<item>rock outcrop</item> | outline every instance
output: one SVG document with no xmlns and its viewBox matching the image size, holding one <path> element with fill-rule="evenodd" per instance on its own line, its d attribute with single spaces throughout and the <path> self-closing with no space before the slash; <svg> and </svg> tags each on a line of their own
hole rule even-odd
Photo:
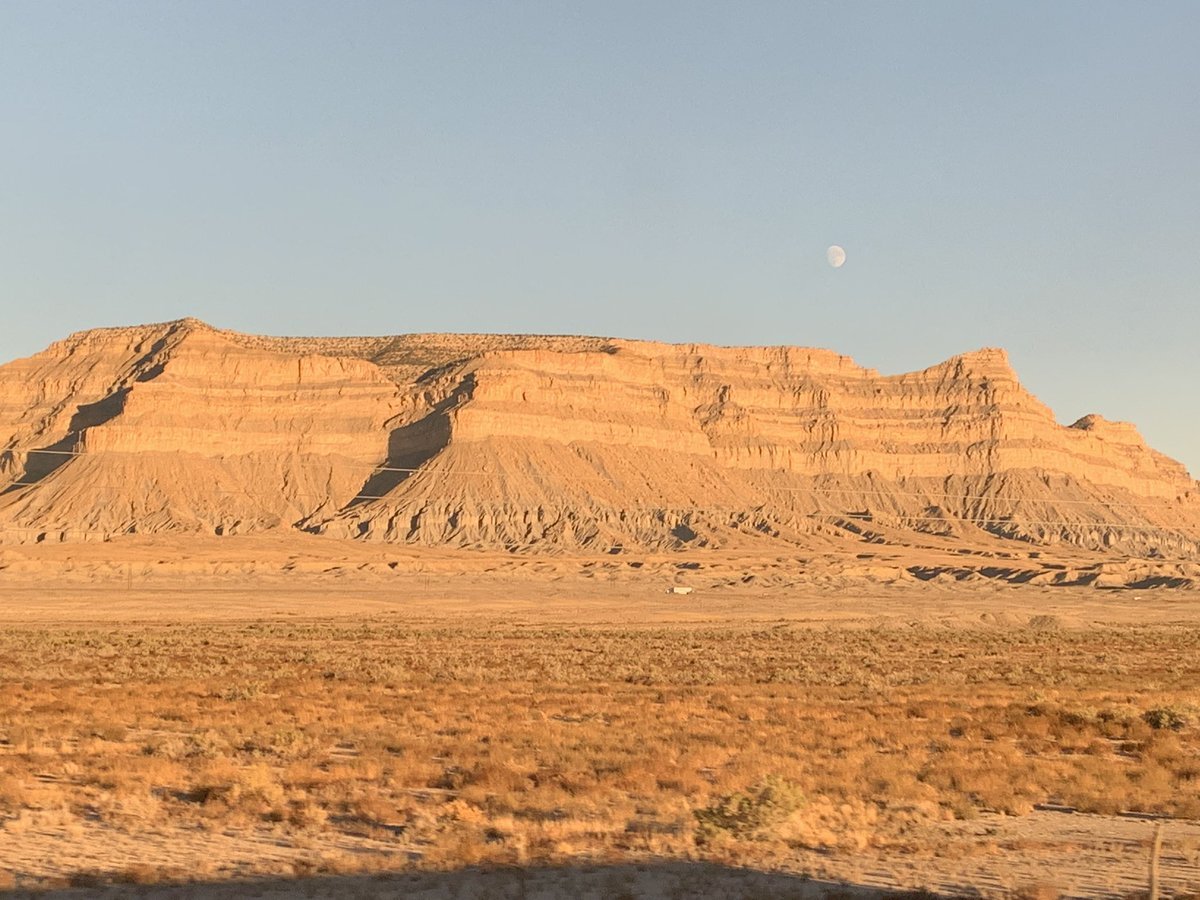
<svg viewBox="0 0 1200 900">
<path fill-rule="evenodd" d="M 361 339 L 265 338 L 218 331 L 192 319 L 165 324 L 84 332 L 0 368 L 0 541 L 97 540 L 120 534 L 174 531 L 226 534 L 295 530 L 366 540 L 546 551 L 581 548 L 602 553 L 647 549 L 796 545 L 845 541 L 1062 544 L 1113 554 L 1193 558 L 1200 548 L 1200 488 L 1181 465 L 1148 448 L 1133 426 L 1089 416 L 1066 428 L 1020 384 L 1001 350 L 980 350 L 909 375 L 885 376 L 829 351 L 788 347 L 730 348 L 571 337 L 420 335 Z"/>
</svg>

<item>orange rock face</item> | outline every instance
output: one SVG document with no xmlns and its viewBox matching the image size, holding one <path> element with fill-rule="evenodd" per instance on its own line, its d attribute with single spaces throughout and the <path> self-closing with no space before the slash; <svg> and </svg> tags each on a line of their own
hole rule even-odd
<svg viewBox="0 0 1200 900">
<path fill-rule="evenodd" d="M 218 331 L 193 319 L 159 325 L 83 332 L 0 369 L 0 541 L 87 540 L 134 532 L 188 531 L 225 534 L 291 529 L 360 539 L 528 550 L 732 547 L 927 536 L 970 542 L 1020 542 L 1147 554 L 1195 554 L 1200 536 L 1200 488 L 1182 466 L 1147 447 L 1133 426 L 1089 416 L 1066 428 L 1019 383 L 1001 350 L 971 352 L 917 373 L 886 377 L 829 351 L 797 348 L 727 348 L 571 337 L 418 335 L 378 338 L 263 338 Z"/>
</svg>

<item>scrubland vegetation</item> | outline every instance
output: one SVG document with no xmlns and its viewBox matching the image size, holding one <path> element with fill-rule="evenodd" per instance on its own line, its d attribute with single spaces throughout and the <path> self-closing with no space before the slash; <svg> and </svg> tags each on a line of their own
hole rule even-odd
<svg viewBox="0 0 1200 900">
<path fill-rule="evenodd" d="M 29 871 L 0 854 L 0 887 L 281 874 L 675 858 L 776 867 L 801 850 L 910 849 L 923 822 L 974 817 L 988 809 L 1019 817 L 1047 801 L 1107 814 L 1129 809 L 1200 818 L 1200 629 L 1180 627 L 1061 630 L 1018 628 L 959 630 L 896 625 L 875 629 L 807 628 L 783 622 L 744 627 L 624 627 L 469 626 L 383 619 L 375 621 L 11 629 L 0 635 L 0 839 L 49 826 L 125 834 L 268 832 L 304 852 L 234 870 L 215 859 L 207 871 L 184 871 L 151 862 L 104 871 L 63 858 L 59 872 Z"/>
</svg>

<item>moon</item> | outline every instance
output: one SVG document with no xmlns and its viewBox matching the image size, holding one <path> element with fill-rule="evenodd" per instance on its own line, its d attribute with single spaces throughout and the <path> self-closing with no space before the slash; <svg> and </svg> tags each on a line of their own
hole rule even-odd
<svg viewBox="0 0 1200 900">
<path fill-rule="evenodd" d="M 826 256 L 829 263 L 833 268 L 839 268 L 846 262 L 846 253 L 843 247 L 836 245 L 832 245 L 827 250 Z"/>
</svg>

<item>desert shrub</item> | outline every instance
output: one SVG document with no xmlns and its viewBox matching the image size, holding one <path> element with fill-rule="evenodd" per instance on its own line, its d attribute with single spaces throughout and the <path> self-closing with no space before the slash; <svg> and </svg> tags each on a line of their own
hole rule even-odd
<svg viewBox="0 0 1200 900">
<path fill-rule="evenodd" d="M 1018 887 L 1014 893 L 1016 900 L 1057 900 L 1062 896 L 1062 892 L 1057 885 L 1046 882 L 1036 882 Z"/>
<path fill-rule="evenodd" d="M 155 756 L 177 761 L 201 758 L 214 759 L 224 757 L 231 749 L 230 744 L 213 730 L 205 730 L 195 734 L 157 736 L 142 746 L 141 751 L 145 756 Z"/>
<path fill-rule="evenodd" d="M 324 826 L 328 820 L 328 813 L 322 806 L 308 798 L 299 797 L 290 800 L 285 815 L 286 822 L 293 827 L 301 829 L 318 829 Z"/>
<path fill-rule="evenodd" d="M 1141 718 L 1152 728 L 1156 730 L 1169 729 L 1179 731 L 1187 724 L 1186 718 L 1183 714 L 1170 707 L 1161 707 L 1147 710 Z"/>
<path fill-rule="evenodd" d="M 199 783 L 192 792 L 193 798 L 206 805 L 215 805 L 228 810 L 241 810 L 253 813 L 267 813 L 280 806 L 284 797 L 284 791 L 269 768 L 261 764 L 240 768 L 225 764 L 208 773 L 212 777 Z"/>
<path fill-rule="evenodd" d="M 114 884 L 145 885 L 159 883 L 167 880 L 166 873 L 156 866 L 144 863 L 136 863 L 122 870 L 112 874 L 111 879 Z"/>
<path fill-rule="evenodd" d="M 27 793 L 21 781 L 14 777 L 6 774 L 0 774 L 0 813 L 7 812 L 14 812 L 23 807 L 27 799 Z"/>
<path fill-rule="evenodd" d="M 219 699 L 231 702 L 258 699 L 264 692 L 264 688 L 261 682 L 247 682 L 227 687 L 215 692 L 213 696 Z"/>
<path fill-rule="evenodd" d="M 768 829 L 780 824 L 804 805 L 804 798 L 799 788 L 791 782 L 776 776 L 767 776 L 745 792 L 737 792 L 721 797 L 714 804 L 693 812 L 697 822 L 696 839 L 701 844 L 723 833 L 737 837 L 753 839 L 763 836 Z"/>
</svg>

